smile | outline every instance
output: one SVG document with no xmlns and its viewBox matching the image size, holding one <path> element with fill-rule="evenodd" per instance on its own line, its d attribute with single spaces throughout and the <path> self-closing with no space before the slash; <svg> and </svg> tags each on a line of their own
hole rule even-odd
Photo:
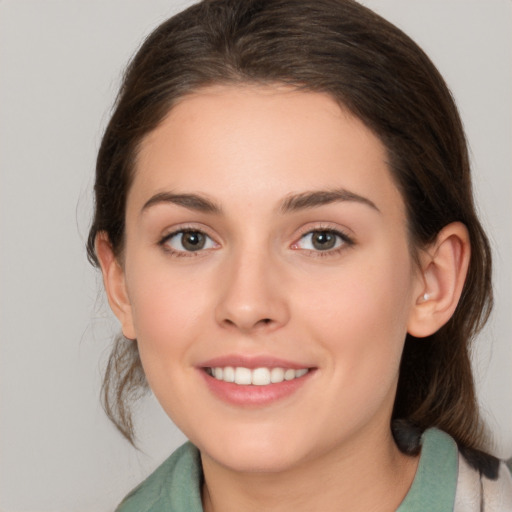
<svg viewBox="0 0 512 512">
<path fill-rule="evenodd" d="M 304 376 L 309 372 L 308 368 L 297 369 L 276 367 L 270 368 L 263 367 L 252 369 L 244 367 L 237 367 L 227 366 L 225 367 L 209 367 L 205 369 L 206 373 L 217 380 L 229 383 L 233 383 L 242 386 L 246 386 L 250 385 L 257 386 L 264 386 L 281 383 L 285 381 L 291 381 Z"/>
</svg>

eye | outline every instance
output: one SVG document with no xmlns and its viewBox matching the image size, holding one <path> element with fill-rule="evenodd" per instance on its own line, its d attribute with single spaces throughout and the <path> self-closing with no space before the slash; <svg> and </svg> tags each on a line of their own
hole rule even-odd
<svg viewBox="0 0 512 512">
<path fill-rule="evenodd" d="M 344 234 L 335 230 L 327 229 L 322 229 L 320 230 L 313 230 L 303 235 L 292 247 L 295 249 L 302 249 L 314 251 L 331 251 L 340 248 L 344 245 L 348 244 L 351 245 L 352 243 L 351 239 Z"/>
<path fill-rule="evenodd" d="M 161 242 L 162 245 L 174 252 L 196 252 L 201 250 L 215 248 L 217 245 L 211 238 L 202 231 L 187 229 L 178 231 L 166 236 Z"/>
</svg>

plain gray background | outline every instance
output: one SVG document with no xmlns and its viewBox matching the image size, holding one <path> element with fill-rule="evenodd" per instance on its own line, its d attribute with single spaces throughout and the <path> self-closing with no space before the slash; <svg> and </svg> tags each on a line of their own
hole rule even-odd
<svg viewBox="0 0 512 512">
<path fill-rule="evenodd" d="M 125 63 L 147 33 L 166 17 L 189 3 L 181 0 L 0 0 L 0 475 L 0 508 L 1 512 L 111 511 L 121 498 L 184 439 L 159 408 L 152 397 L 139 407 L 138 424 L 141 452 L 133 450 L 106 420 L 98 402 L 101 370 L 108 353 L 110 339 L 117 330 L 101 293 L 99 276 L 86 262 L 84 244 L 90 219 L 92 177 L 96 152 Z M 367 4 L 404 29 L 427 51 L 444 75 L 458 102 L 471 146 L 477 198 L 495 250 L 497 306 L 488 328 L 478 339 L 475 364 L 480 401 L 496 438 L 497 452 L 503 456 L 512 456 L 512 177 L 512 2 L 508 0 L 365 0 Z"/>
</svg>

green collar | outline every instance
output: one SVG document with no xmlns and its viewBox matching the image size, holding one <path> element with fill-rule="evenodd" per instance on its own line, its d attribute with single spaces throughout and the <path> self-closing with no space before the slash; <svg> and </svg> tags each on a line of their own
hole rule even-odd
<svg viewBox="0 0 512 512">
<path fill-rule="evenodd" d="M 128 495 L 119 506 L 116 512 L 202 512 L 201 495 L 202 473 L 200 455 L 196 447 L 188 442 L 175 451 L 160 467 Z M 408 494 L 396 512 L 449 512 L 453 511 L 458 471 L 458 452 L 456 444 L 450 436 L 436 429 L 429 429 L 423 434 L 421 455 L 415 478 Z"/>
<path fill-rule="evenodd" d="M 199 452 L 195 446 L 188 442 L 179 448 L 165 461 L 144 481 L 131 492 L 126 497 L 118 507 L 115 512 L 203 512 L 201 497 L 202 471 Z"/>
<path fill-rule="evenodd" d="M 409 492 L 396 512 L 418 512 L 427 510 L 431 512 L 453 512 L 458 473 L 458 449 L 454 440 L 448 434 L 436 429 L 429 429 L 423 434 L 421 455 L 415 478 Z"/>
</svg>

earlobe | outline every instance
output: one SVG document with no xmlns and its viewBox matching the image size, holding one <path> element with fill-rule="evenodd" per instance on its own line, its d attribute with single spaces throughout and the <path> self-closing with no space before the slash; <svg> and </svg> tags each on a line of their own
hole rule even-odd
<svg viewBox="0 0 512 512">
<path fill-rule="evenodd" d="M 416 337 L 425 337 L 434 333 L 446 323 L 454 313 L 461 295 L 466 277 L 470 258 L 470 245 L 468 232 L 466 226 L 458 221 L 445 226 L 439 233 L 434 243 L 429 246 L 420 256 L 420 279 L 421 285 L 412 308 L 408 326 L 408 333 Z"/>
<path fill-rule="evenodd" d="M 132 339 L 136 339 L 133 323 L 132 310 L 126 287 L 124 270 L 113 252 L 108 236 L 105 232 L 101 232 L 96 236 L 95 247 L 96 254 L 100 263 L 104 285 L 110 307 L 120 322 L 121 323 L 123 335 L 127 338 Z"/>
</svg>

